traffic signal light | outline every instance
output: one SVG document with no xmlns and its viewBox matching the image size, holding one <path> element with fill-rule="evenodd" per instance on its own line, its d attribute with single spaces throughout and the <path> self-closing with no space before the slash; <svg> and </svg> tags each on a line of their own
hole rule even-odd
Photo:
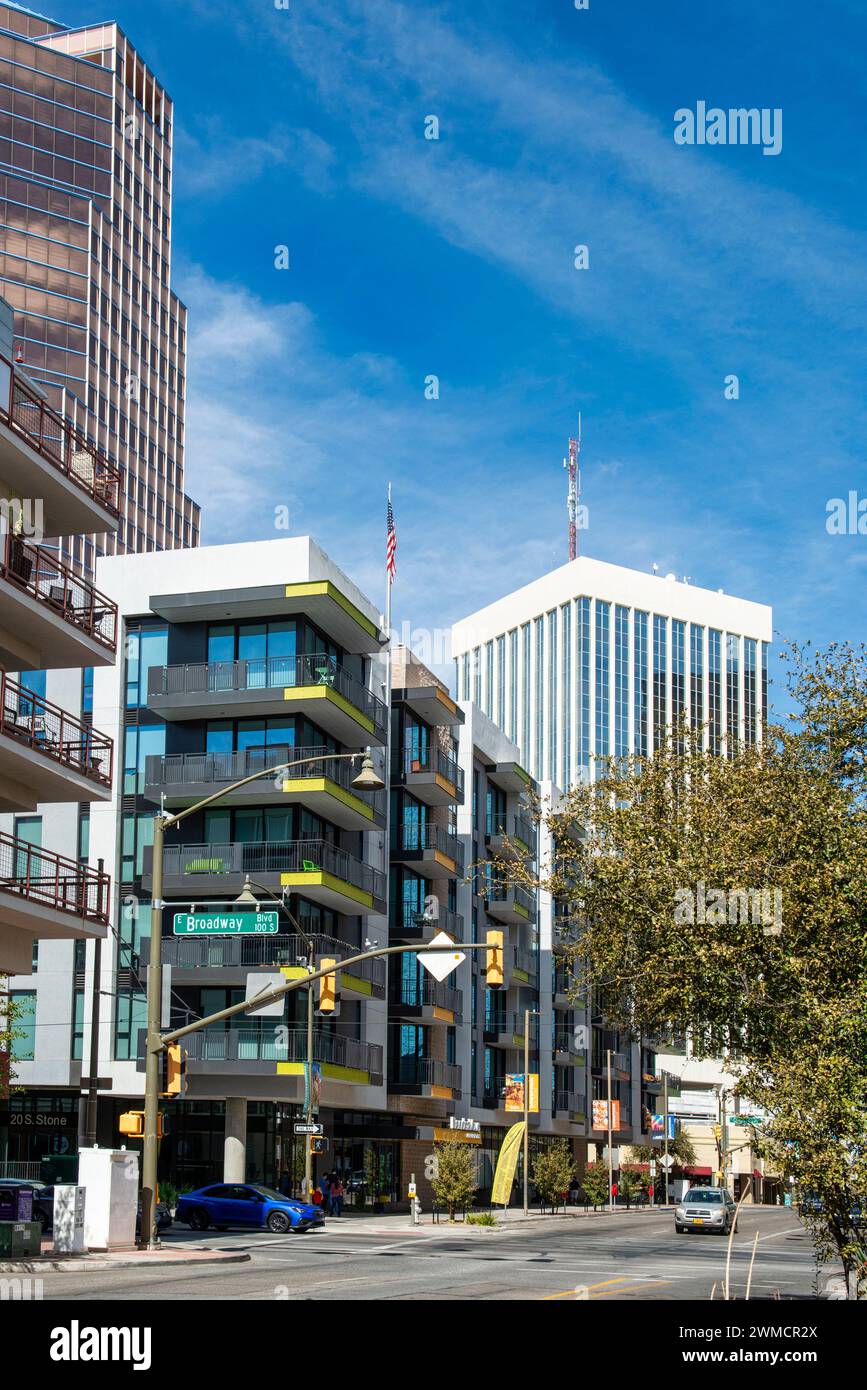
<svg viewBox="0 0 867 1390">
<path fill-rule="evenodd" d="M 487 930 L 486 935 L 486 983 L 488 988 L 502 989 L 505 983 L 504 968 L 504 932 L 497 930 Z"/>
<path fill-rule="evenodd" d="M 182 1097 L 186 1092 L 186 1055 L 180 1043 L 169 1044 L 166 1053 L 166 1089 L 164 1095 L 172 1097 Z"/>
<path fill-rule="evenodd" d="M 340 997 L 339 976 L 336 969 L 331 969 L 331 973 L 323 976 L 318 983 L 319 993 L 316 1011 L 317 1015 L 334 1018 L 340 1014 Z M 317 961 L 317 970 L 336 967 L 338 963 L 337 959 L 323 957 Z"/>
<path fill-rule="evenodd" d="M 119 1127 L 120 1133 L 130 1138 L 144 1138 L 144 1111 L 128 1111 L 119 1116 Z M 167 1131 L 164 1121 L 163 1113 L 159 1111 L 157 1125 L 157 1137 L 161 1139 L 166 1136 Z"/>
<path fill-rule="evenodd" d="M 712 1126 L 712 1131 L 716 1140 L 718 1144 L 721 1142 L 722 1134 L 722 1128 L 720 1124 L 716 1124 Z"/>
</svg>

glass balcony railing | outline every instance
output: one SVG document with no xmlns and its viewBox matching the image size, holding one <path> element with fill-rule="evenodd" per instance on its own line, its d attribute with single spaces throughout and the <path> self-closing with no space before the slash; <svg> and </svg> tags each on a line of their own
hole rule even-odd
<svg viewBox="0 0 867 1390">
<path fill-rule="evenodd" d="M 244 969 L 248 968 L 294 966 L 308 958 L 308 948 L 305 939 L 297 934 L 266 936 L 242 934 L 224 937 L 163 937 L 161 955 L 163 963 L 179 969 Z M 315 957 L 326 956 L 341 960 L 361 952 L 361 947 L 356 948 L 341 940 L 310 932 Z M 381 957 L 354 964 L 349 971 L 352 977 L 368 981 L 380 992 L 384 991 L 386 979 L 386 961 Z M 145 967 L 150 960 L 149 941 L 146 937 L 141 943 L 140 964 Z"/>
<path fill-rule="evenodd" d="M 486 834 L 487 838 L 500 837 L 520 841 L 531 850 L 535 849 L 536 839 L 536 827 L 530 820 L 519 814 L 501 814 L 490 812 L 486 815 Z"/>
<path fill-rule="evenodd" d="M 462 995 L 461 991 L 428 977 L 417 978 L 397 976 L 392 982 L 390 992 L 390 1002 L 396 1007 L 420 1008 L 424 1006 L 439 1007 L 460 1016 L 462 1005 Z"/>
</svg>

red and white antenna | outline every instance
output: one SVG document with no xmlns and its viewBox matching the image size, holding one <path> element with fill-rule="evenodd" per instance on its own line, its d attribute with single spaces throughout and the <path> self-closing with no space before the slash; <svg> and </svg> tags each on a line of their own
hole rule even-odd
<svg viewBox="0 0 867 1390">
<path fill-rule="evenodd" d="M 569 561 L 576 559 L 578 554 L 578 517 L 581 489 L 581 478 L 579 465 L 581 442 L 581 417 L 579 412 L 577 438 L 569 438 L 569 458 L 563 460 L 563 467 L 568 470 L 568 487 L 567 496 Z"/>
</svg>

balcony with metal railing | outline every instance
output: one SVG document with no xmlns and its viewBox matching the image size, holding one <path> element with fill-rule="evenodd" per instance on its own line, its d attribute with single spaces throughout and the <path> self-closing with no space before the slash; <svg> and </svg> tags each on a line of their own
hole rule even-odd
<svg viewBox="0 0 867 1390">
<path fill-rule="evenodd" d="M 385 911 L 386 879 L 381 872 L 324 840 L 300 840 L 281 842 L 244 842 L 167 845 L 164 850 L 164 892 L 187 902 L 211 897 L 234 898 L 241 891 L 245 877 L 249 875 L 266 889 L 279 894 L 284 887 L 346 915 L 366 915 Z M 152 883 L 153 847 L 149 846 L 144 850 L 143 885 L 150 887 Z"/>
<path fill-rule="evenodd" d="M 489 882 L 482 884 L 481 891 L 486 900 L 486 908 L 488 915 L 496 920 L 509 924 L 519 924 L 528 922 L 535 917 L 536 907 L 534 895 L 519 885 L 492 878 Z"/>
<path fill-rule="evenodd" d="M 385 744 L 387 737 L 387 707 L 350 670 L 325 653 L 229 661 L 190 663 L 152 668 L 149 673 L 148 705 L 151 710 L 171 720 L 302 714 L 308 716 L 317 726 L 349 748 L 373 744 Z"/>
<path fill-rule="evenodd" d="M 267 745 L 226 752 L 200 752 L 171 755 L 151 755 L 146 759 L 144 795 L 151 801 L 170 806 L 190 805 L 237 781 L 286 763 L 292 765 L 275 775 L 264 776 L 226 795 L 226 806 L 266 806 L 270 804 L 303 804 L 343 829 L 365 831 L 385 825 L 385 792 L 362 792 L 351 786 L 358 769 L 351 760 L 332 757 L 323 746 Z"/>
<path fill-rule="evenodd" d="M 295 966 L 309 958 L 306 940 L 297 934 L 271 935 L 234 934 L 229 936 L 163 937 L 161 952 L 162 963 L 172 966 L 176 985 L 228 985 L 233 974 L 241 981 L 250 971 L 279 969 L 286 966 Z M 341 971 L 341 985 L 347 992 L 369 997 L 385 998 L 387 966 L 384 957 L 354 963 L 348 971 Z M 310 933 L 315 958 L 330 957 L 339 960 L 361 953 L 362 947 L 356 948 L 337 938 Z M 150 943 L 146 937 L 141 943 L 140 966 L 147 967 L 150 957 Z"/>
<path fill-rule="evenodd" d="M 116 604 L 98 591 L 89 581 L 57 557 L 57 552 L 0 529 L 0 663 L 19 669 L 113 665 L 116 653 L 118 616 Z"/>
<path fill-rule="evenodd" d="M 395 1093 L 417 1094 L 425 1097 L 448 1099 L 461 1097 L 461 1067 L 435 1058 L 406 1055 L 395 1058 L 395 1063 L 389 1074 L 388 1091 Z"/>
<path fill-rule="evenodd" d="M 53 535 L 114 531 L 118 526 L 122 476 L 113 462 L 74 424 L 51 407 L 35 385 L 6 358 L 0 354 L 0 479 L 10 494 L 20 499 L 38 499 L 42 509 L 42 533 Z"/>
<path fill-rule="evenodd" d="M 111 791 L 113 745 L 112 740 L 0 671 L 0 811 L 32 809 L 40 802 L 94 801 L 107 799 Z"/>
<path fill-rule="evenodd" d="M 104 936 L 110 909 L 110 881 L 108 875 L 48 850 L 32 845 L 0 831 L 0 971 L 30 973 L 33 941 L 37 938 L 71 939 Z"/>
<path fill-rule="evenodd" d="M 219 1073 L 226 1068 L 237 1074 L 243 1074 L 245 1070 L 273 1075 L 282 1064 L 303 1066 L 307 1059 L 307 1038 L 305 1029 L 277 1028 L 213 1028 L 190 1034 L 181 1041 L 191 1073 L 204 1072 Z M 317 1030 L 313 1040 L 313 1060 L 322 1066 L 323 1078 L 358 1084 L 380 1084 L 382 1080 L 382 1049 L 380 1045 Z"/>
<path fill-rule="evenodd" d="M 409 865 L 428 878 L 461 878 L 464 871 L 463 847 L 458 837 L 450 833 L 443 827 L 426 822 L 422 823 L 398 823 L 391 827 L 391 860 Z"/>
<path fill-rule="evenodd" d="M 406 977 L 400 974 L 399 969 L 393 969 L 389 992 L 389 1006 L 392 1013 L 400 1017 L 428 1023 L 459 1024 L 462 1020 L 462 992 L 445 983 L 441 983 L 428 976 Z"/>
<path fill-rule="evenodd" d="M 488 812 L 486 819 L 486 844 L 491 852 L 507 859 L 534 859 L 536 852 L 536 828 L 532 821 L 519 813 L 504 813 Z"/>
<path fill-rule="evenodd" d="M 464 774 L 456 759 L 448 754 L 441 748 L 430 745 L 424 754 L 418 749 L 393 747 L 391 758 L 391 777 L 393 783 L 404 786 L 419 800 L 428 805 L 464 804 Z"/>
<path fill-rule="evenodd" d="M 398 941 L 415 942 L 428 940 L 441 931 L 445 932 L 456 941 L 464 941 L 465 922 L 462 915 L 450 911 L 440 904 L 435 915 L 428 916 L 408 903 L 397 901 L 391 903 L 389 921 L 390 936 Z"/>
</svg>

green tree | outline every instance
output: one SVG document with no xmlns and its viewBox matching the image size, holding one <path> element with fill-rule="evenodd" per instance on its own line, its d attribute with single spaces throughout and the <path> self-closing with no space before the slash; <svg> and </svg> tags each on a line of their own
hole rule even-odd
<svg viewBox="0 0 867 1390">
<path fill-rule="evenodd" d="M 642 1190 L 643 1186 L 641 1174 L 634 1169 L 627 1167 L 621 1167 L 618 1182 L 618 1195 L 625 1199 L 628 1208 Z"/>
<path fill-rule="evenodd" d="M 588 1200 L 594 1208 L 607 1204 L 609 1197 L 609 1178 L 607 1164 L 600 1162 L 588 1163 L 581 1180 L 581 1185 Z"/>
<path fill-rule="evenodd" d="M 532 1174 L 533 1183 L 544 1202 L 555 1208 L 563 1204 L 576 1172 L 576 1164 L 568 1141 L 564 1138 L 545 1146 L 536 1152 L 533 1163 Z"/>
<path fill-rule="evenodd" d="M 801 1192 L 823 1190 L 822 1211 L 810 1219 L 820 1255 L 834 1252 L 848 1270 L 860 1258 L 847 1208 L 867 1197 L 861 1154 L 867 1153 L 867 661 L 867 649 L 841 645 L 824 652 L 789 648 L 791 713 L 783 722 L 766 726 L 761 743 L 733 744 L 723 757 L 702 749 L 701 731 L 680 726 L 650 759 L 602 760 L 594 786 L 575 786 L 549 823 L 557 844 L 553 862 L 537 872 L 527 863 L 512 864 L 511 875 L 570 904 L 561 950 L 569 957 L 576 996 L 593 989 L 598 1009 L 629 1037 L 689 1034 L 694 1052 L 722 1058 L 743 1100 L 768 1112 L 767 1143 Z M 582 833 L 564 835 L 561 815 Z"/>
<path fill-rule="evenodd" d="M 476 1157 L 471 1145 L 457 1139 L 448 1139 L 435 1143 L 434 1150 L 437 1160 L 437 1174 L 431 1184 L 437 1204 L 447 1208 L 450 1223 L 454 1221 L 456 1209 L 465 1208 L 472 1203 L 478 1185 L 476 1179 Z"/>
</svg>

